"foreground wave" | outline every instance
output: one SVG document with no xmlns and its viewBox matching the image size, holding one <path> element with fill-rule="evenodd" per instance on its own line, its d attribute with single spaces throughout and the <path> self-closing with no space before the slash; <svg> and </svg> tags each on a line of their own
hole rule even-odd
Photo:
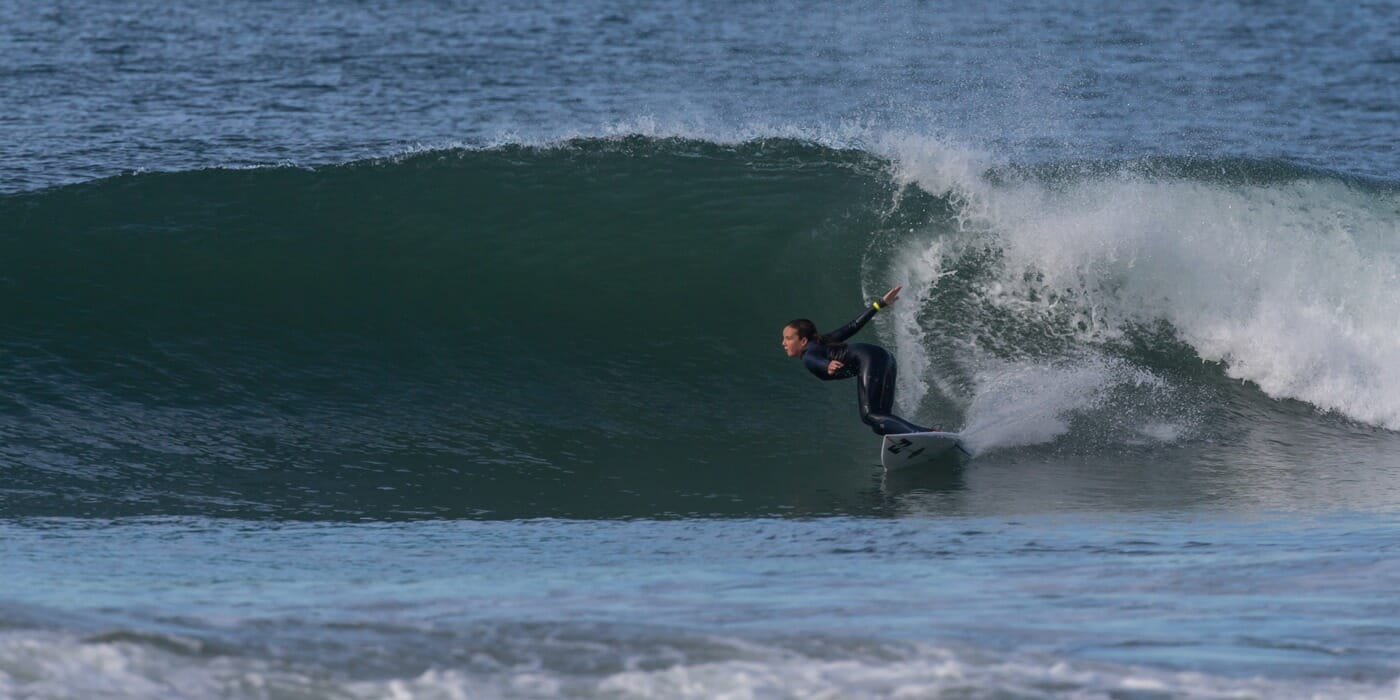
<svg viewBox="0 0 1400 700">
<path fill-rule="evenodd" d="M 290 664 L 271 659 L 203 655 L 181 649 L 181 640 L 140 639 L 78 639 L 61 635 L 0 633 L 0 662 L 15 675 L 0 670 L 0 693 L 55 700 L 86 697 L 141 698 L 173 694 L 194 698 L 374 698 L 393 697 L 438 698 L 710 698 L 720 696 L 797 698 L 834 693 L 847 698 L 925 697 L 985 697 L 1058 698 L 1068 696 L 1109 697 L 1361 699 L 1394 697 L 1395 683 L 1337 679 L 1281 681 L 1057 659 L 1045 656 L 999 654 L 915 644 L 882 643 L 859 640 L 815 640 L 806 644 L 764 643 L 712 635 L 639 639 L 657 645 L 647 651 L 557 630 L 490 641 L 547 649 L 539 657 L 569 652 L 589 657 L 572 665 L 597 668 L 560 668 L 548 658 L 520 658 L 501 663 L 486 651 L 476 650 L 469 668 L 433 668 L 411 676 L 363 679 L 347 677 L 345 671 Z"/>
<path fill-rule="evenodd" d="M 1 522 L 8 588 L 0 601 L 0 696 L 47 698 L 92 697 L 529 697 L 533 698 L 912 697 L 1394 698 L 1400 609 L 1391 594 L 1399 567 L 1400 533 L 1393 514 L 1273 519 L 1202 513 L 982 518 L 807 518 L 596 521 L 450 521 L 383 523 L 256 523 L 199 518 L 57 519 Z"/>
<path fill-rule="evenodd" d="M 1400 428 L 1400 328 L 1392 293 L 1400 279 L 1400 195 L 1391 183 L 1353 180 L 1273 162 L 1160 160 L 1016 167 L 989 165 L 945 145 L 891 137 L 863 151 L 776 138 L 735 144 L 634 137 L 578 140 L 551 146 L 439 151 L 316 169 L 276 168 L 137 174 L 0 198 L 0 287 L 5 291 L 0 453 L 11 467 L 6 513 L 64 515 L 170 512 L 325 516 L 642 514 L 770 511 L 790 501 L 793 476 L 816 478 L 870 462 L 873 440 L 856 419 L 852 395 L 807 380 L 777 352 L 777 330 L 793 315 L 837 325 L 886 285 L 907 284 L 906 300 L 865 332 L 895 350 L 901 364 L 900 410 L 914 419 L 965 430 L 984 456 L 1049 445 L 1058 452 L 1137 454 L 1261 430 L 1266 437 L 1344 434 L 1375 449 Z M 841 495 L 816 504 L 808 493 L 799 508 L 865 509 L 864 499 Z"/>
</svg>

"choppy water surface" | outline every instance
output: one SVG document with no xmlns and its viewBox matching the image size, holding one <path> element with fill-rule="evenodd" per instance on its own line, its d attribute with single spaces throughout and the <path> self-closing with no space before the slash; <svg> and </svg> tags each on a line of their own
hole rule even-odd
<svg viewBox="0 0 1400 700">
<path fill-rule="evenodd" d="M 784 697 L 830 692 L 846 697 L 1119 697 L 1388 697 L 1394 694 L 1400 609 L 1389 591 L 1400 563 L 1394 516 L 1248 517 L 1184 513 L 946 519 L 913 514 L 899 519 L 445 522 L 385 524 L 274 524 L 200 520 L 33 521 L 5 526 L 8 577 L 20 591 L 0 613 L 0 665 L 8 674 L 6 689 L 46 697 L 78 697 L 94 687 L 118 697 L 158 695 L 377 697 L 400 692 L 427 697 L 710 697 L 731 693 Z"/>
</svg>

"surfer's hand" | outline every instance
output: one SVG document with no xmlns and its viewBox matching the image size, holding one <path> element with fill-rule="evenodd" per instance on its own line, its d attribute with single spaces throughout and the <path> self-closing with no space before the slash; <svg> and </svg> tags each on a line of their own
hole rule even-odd
<svg viewBox="0 0 1400 700">
<path fill-rule="evenodd" d="M 882 305 L 889 305 L 893 303 L 897 300 L 899 293 L 902 288 L 902 285 L 898 285 L 887 292 L 883 297 L 881 301 Z"/>
<path fill-rule="evenodd" d="M 840 369 L 844 366 L 842 362 L 835 360 L 831 360 L 828 365 L 828 374 L 833 375 Z"/>
</svg>

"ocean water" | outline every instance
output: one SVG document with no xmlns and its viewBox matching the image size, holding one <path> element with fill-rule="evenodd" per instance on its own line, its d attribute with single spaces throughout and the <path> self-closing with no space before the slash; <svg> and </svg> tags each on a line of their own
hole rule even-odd
<svg viewBox="0 0 1400 700">
<path fill-rule="evenodd" d="M 0 698 L 1400 698 L 1400 120 L 1400 10 L 1392 3 L 980 3 L 511 3 L 409 2 L 383 7 L 304 0 L 175 7 L 146 2 L 0 3 L 0 668 Z M 963 433 L 975 456 L 967 465 L 885 475 L 849 384 L 815 382 L 777 347 L 782 324 L 802 315 L 831 328 L 898 283 L 903 297 L 861 333 L 898 357 L 900 414 Z"/>
</svg>

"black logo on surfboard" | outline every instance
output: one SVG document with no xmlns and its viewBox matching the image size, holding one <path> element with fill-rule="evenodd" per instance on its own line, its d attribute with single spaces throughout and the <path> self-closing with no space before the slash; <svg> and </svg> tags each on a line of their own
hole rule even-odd
<svg viewBox="0 0 1400 700">
<path fill-rule="evenodd" d="M 909 447 L 913 446 L 914 443 L 906 438 L 899 438 L 897 439 L 892 439 L 886 450 L 892 454 L 899 454 Z M 905 455 L 905 459 L 910 459 L 920 454 L 925 451 L 926 447 L 921 447 Z"/>
</svg>

